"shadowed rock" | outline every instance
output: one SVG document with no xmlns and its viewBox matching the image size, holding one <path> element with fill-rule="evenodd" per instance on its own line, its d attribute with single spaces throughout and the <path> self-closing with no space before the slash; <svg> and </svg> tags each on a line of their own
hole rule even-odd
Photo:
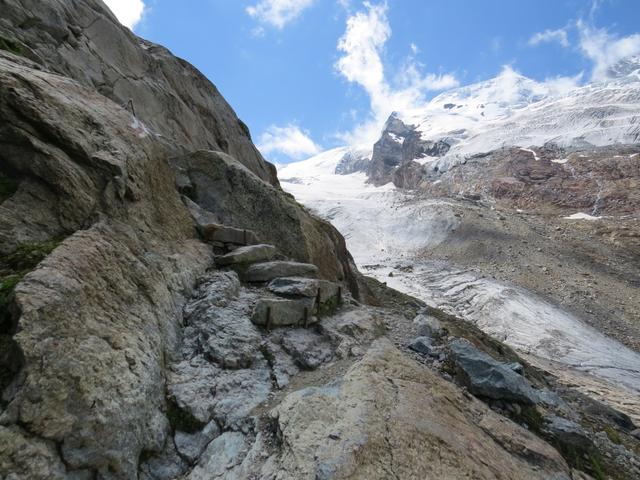
<svg viewBox="0 0 640 480">
<path fill-rule="evenodd" d="M 479 350 L 464 340 L 454 340 L 450 345 L 454 361 L 460 372 L 464 382 L 473 394 L 497 400 L 513 401 L 528 404 L 535 404 L 540 402 L 540 396 L 526 379 L 517 373 L 508 365 L 497 361 L 487 354 Z"/>
</svg>

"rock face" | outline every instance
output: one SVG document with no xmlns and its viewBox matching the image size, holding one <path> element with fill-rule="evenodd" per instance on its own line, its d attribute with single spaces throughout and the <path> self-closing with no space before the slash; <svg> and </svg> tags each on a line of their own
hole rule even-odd
<svg viewBox="0 0 640 480">
<path fill-rule="evenodd" d="M 24 368 L 4 394 L 0 433 L 3 449 L 0 476 L 16 471 L 24 478 L 63 478 L 63 471 L 98 472 L 105 478 L 122 478 L 136 476 L 139 453 L 162 446 L 168 425 L 164 415 L 163 360 L 175 349 L 182 298 L 212 259 L 208 247 L 196 240 L 193 223 L 173 186 L 173 174 L 153 140 L 132 128 L 130 114 L 108 99 L 64 77 L 34 69 L 30 61 L 0 52 L 0 151 L 2 171 L 16 179 L 17 190 L 0 205 L 0 252 L 11 252 L 21 245 L 67 237 L 35 270 L 27 274 L 15 289 L 18 331 L 14 338 L 24 357 Z"/>
<path fill-rule="evenodd" d="M 205 209 L 213 213 L 224 224 L 254 231 L 261 241 L 275 245 L 282 254 L 299 262 L 311 263 L 317 266 L 321 277 L 334 281 L 344 281 L 355 296 L 367 295 L 358 280 L 352 258 L 347 249 L 343 238 L 333 226 L 312 216 L 290 196 L 263 181 L 231 157 L 220 152 L 200 151 L 192 154 L 172 159 L 171 163 L 176 170 L 189 178 L 193 188 L 192 200 Z"/>
<path fill-rule="evenodd" d="M 341 381 L 318 388 L 311 388 L 290 394 L 272 414 L 283 445 L 288 445 L 269 468 L 285 479 L 350 478 L 375 479 L 400 478 L 459 478 L 562 479 L 571 479 L 568 467 L 556 451 L 527 431 L 494 413 L 482 403 L 465 397 L 448 383 L 405 357 L 386 340 L 381 340 L 372 346 L 365 357 L 351 368 Z M 518 454 L 525 450 L 530 453 L 524 456 Z"/>
<path fill-rule="evenodd" d="M 415 187 L 418 183 L 422 176 L 422 166 L 413 160 L 426 156 L 433 157 L 444 155 L 448 150 L 450 145 L 443 141 L 434 142 L 422 140 L 420 134 L 414 128 L 403 123 L 396 115 L 392 114 L 385 124 L 381 137 L 373 146 L 373 154 L 367 170 L 370 181 L 376 185 L 382 185 L 392 180 L 396 186 L 403 188 Z M 401 168 L 403 173 L 399 174 Z"/>
<path fill-rule="evenodd" d="M 21 0 L 3 3 L 0 36 L 16 44 L 16 50 L 43 68 L 73 79 L 107 97 L 119 105 L 126 106 L 138 122 L 138 128 L 156 137 L 172 152 L 181 153 L 202 149 L 223 151 L 238 159 L 257 176 L 274 185 L 278 184 L 275 168 L 264 160 L 252 143 L 247 127 L 236 115 L 212 83 L 192 66 L 183 60 L 173 56 L 167 49 L 139 38 L 119 23 L 100 0 L 88 0 L 68 2 L 58 1 Z M 132 116 L 128 123 L 135 122 Z"/>
<path fill-rule="evenodd" d="M 0 23 L 0 220 L 0 339 L 3 344 L 0 410 L 0 477 L 22 479 L 95 478 L 105 479 L 136 478 L 141 460 L 160 450 L 182 459 L 167 439 L 176 415 L 174 405 L 166 399 L 167 362 L 179 355 L 184 332 L 182 306 L 202 273 L 213 265 L 212 247 L 201 240 L 194 224 L 195 211 L 203 220 L 221 222 L 242 230 L 261 223 L 263 232 L 269 224 L 277 247 L 294 252 L 301 261 L 317 260 L 322 274 L 334 280 L 347 280 L 357 293 L 358 277 L 340 234 L 329 225 L 314 218 L 279 189 L 274 169 L 257 152 L 246 129 L 211 83 L 187 63 L 172 56 L 167 50 L 141 40 L 119 24 L 100 1 L 3 1 Z M 233 179 L 242 176 L 246 187 L 273 198 L 261 212 L 233 208 L 232 198 L 208 212 L 200 204 L 183 202 L 176 187 L 186 194 L 194 190 L 177 176 L 168 159 L 201 148 L 218 150 L 217 174 Z M 224 328 L 212 330 L 221 340 L 198 339 L 206 357 L 222 365 L 203 369 L 213 378 L 221 367 L 240 371 L 226 381 L 255 382 L 258 399 L 260 385 L 272 384 L 267 368 L 246 379 L 242 368 L 253 361 L 255 328 L 247 318 L 245 336 L 225 335 Z M 32 250 L 45 250 L 42 261 L 25 269 L 5 271 L 5 259 Z M 203 179 L 204 171 L 192 185 L 213 185 L 218 178 Z M 175 472 L 175 465 L 157 464 L 157 471 Z M 249 206 L 251 200 L 236 194 L 238 205 Z M 220 380 L 220 390 L 232 388 Z M 192 372 L 186 366 L 179 374 Z"/>
</svg>

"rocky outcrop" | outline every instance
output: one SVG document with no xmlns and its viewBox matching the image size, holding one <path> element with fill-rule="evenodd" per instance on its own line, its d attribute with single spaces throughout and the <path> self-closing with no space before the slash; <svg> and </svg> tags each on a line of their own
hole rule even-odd
<svg viewBox="0 0 640 480">
<path fill-rule="evenodd" d="M 140 462 L 154 452 L 165 451 L 180 459 L 201 445 L 173 447 L 166 442 L 173 422 L 190 423 L 165 395 L 168 362 L 180 357 L 184 299 L 190 296 L 197 278 L 214 265 L 211 243 L 223 230 L 225 247 L 236 242 L 239 231 L 249 230 L 254 221 L 264 233 L 270 224 L 276 245 L 306 261 L 317 261 L 324 276 L 350 283 L 357 292 L 357 274 L 339 232 L 313 217 L 278 188 L 274 170 L 264 161 L 250 141 L 247 130 L 212 85 L 199 72 L 164 49 L 141 40 L 119 25 L 100 1 L 3 2 L 0 23 L 0 281 L 1 398 L 0 403 L 0 476 L 20 479 L 97 478 L 104 479 L 137 478 Z M 209 212 L 179 195 L 190 191 L 172 169 L 168 158 L 198 148 L 211 148 L 236 155 L 240 160 L 221 152 L 231 162 L 218 165 L 217 173 L 232 179 L 238 170 L 245 177 L 247 190 L 230 194 L 249 210 L 234 209 L 232 199 Z M 210 323 L 228 347 L 204 345 L 208 357 L 226 368 L 241 370 L 251 356 L 245 349 L 260 347 L 250 342 L 252 324 L 247 317 L 247 337 L 225 337 L 221 324 Z M 254 187 L 257 196 L 271 196 L 271 210 L 250 211 Z M 221 225 L 240 230 L 196 229 L 196 225 Z M 156 465 L 165 472 L 175 472 L 175 466 Z"/>
<path fill-rule="evenodd" d="M 0 151 L 2 170 L 18 184 L 15 192 L 0 205 L 0 252 L 14 252 L 22 245 L 67 237 L 51 254 L 17 284 L 13 302 L 17 334 L 13 338 L 24 357 L 24 366 L 4 393 L 0 429 L 3 448 L 0 476 L 15 472 L 22 478 L 66 478 L 65 472 L 98 472 L 104 478 L 134 477 L 141 451 L 157 448 L 163 443 L 167 424 L 164 414 L 163 364 L 175 348 L 182 298 L 212 258 L 208 247 L 196 240 L 193 222 L 175 190 L 172 173 L 154 141 L 134 128 L 130 114 L 109 100 L 67 78 L 34 69 L 30 62 L 0 52 Z"/>
<path fill-rule="evenodd" d="M 311 215 L 289 195 L 261 180 L 233 158 L 221 152 L 199 151 L 192 154 L 171 159 L 171 163 L 175 170 L 187 178 L 192 186 L 192 200 L 204 209 L 214 214 L 221 223 L 253 230 L 262 241 L 275 245 L 282 254 L 297 261 L 316 265 L 322 278 L 346 283 L 355 296 L 366 297 L 366 292 L 358 280 L 352 258 L 347 249 L 343 238 L 332 225 Z"/>
<path fill-rule="evenodd" d="M 556 451 L 524 429 L 502 418 L 478 401 L 467 397 L 427 369 L 406 358 L 386 340 L 380 340 L 372 346 L 364 358 L 353 366 L 339 382 L 292 393 L 270 414 L 275 421 L 279 443 L 285 447 L 268 470 L 280 472 L 280 478 L 359 478 L 376 479 L 399 478 L 461 478 L 465 476 L 476 478 L 549 479 L 570 479 L 569 469 Z"/>
<path fill-rule="evenodd" d="M 421 165 L 413 161 L 425 156 L 436 157 L 444 155 L 449 150 L 449 145 L 441 140 L 435 142 L 422 140 L 420 132 L 416 131 L 414 127 L 404 124 L 396 114 L 392 114 L 386 122 L 379 140 L 374 144 L 372 157 L 368 165 L 367 173 L 369 177 L 369 181 L 376 185 L 382 185 L 393 180 L 394 184 L 400 188 L 413 188 L 418 185 L 423 176 Z M 402 168 L 402 173 L 397 172 Z"/>
<path fill-rule="evenodd" d="M 275 167 L 264 160 L 253 144 L 247 127 L 235 114 L 213 84 L 190 64 L 174 56 L 165 48 L 139 38 L 118 22 L 101 0 L 86 0 L 60 1 L 20 0 L 3 3 L 0 24 L 0 38 L 14 46 L 14 51 L 37 63 L 39 67 L 73 79 L 127 108 L 138 122 L 137 127 L 151 135 L 169 151 L 175 154 L 201 149 L 219 150 L 234 156 L 260 178 L 274 185 L 278 184 Z"/>
</svg>

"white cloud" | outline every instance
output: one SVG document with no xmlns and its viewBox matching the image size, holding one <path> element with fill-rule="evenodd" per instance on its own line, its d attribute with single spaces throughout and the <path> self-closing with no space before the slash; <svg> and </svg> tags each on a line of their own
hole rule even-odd
<svg viewBox="0 0 640 480">
<path fill-rule="evenodd" d="M 253 18 L 257 19 L 259 22 L 273 26 L 280 29 L 300 16 L 304 10 L 311 6 L 315 0 L 260 0 L 257 4 L 246 8 L 246 12 Z"/>
<path fill-rule="evenodd" d="M 141 0 L 104 0 L 106 4 L 121 23 L 129 28 L 133 30 L 135 27 L 141 20 L 145 10 L 145 3 Z"/>
<path fill-rule="evenodd" d="M 610 33 L 605 29 L 599 29 L 588 25 L 580 19 L 577 23 L 577 27 L 580 34 L 580 48 L 584 56 L 593 62 L 592 80 L 597 81 L 602 80 L 607 78 L 609 68 L 621 60 L 625 58 L 640 54 L 640 34 L 636 33 L 625 37 L 619 37 Z"/>
<path fill-rule="evenodd" d="M 299 159 L 317 154 L 322 150 L 310 137 L 308 131 L 302 129 L 293 123 L 282 127 L 273 125 L 268 128 L 260 137 L 258 144 L 258 148 L 264 155 L 268 155 L 272 153 L 281 153 L 293 159 Z"/>
<path fill-rule="evenodd" d="M 434 90 L 440 90 L 457 86 L 458 82 L 452 74 L 439 75 L 431 73 L 422 74 L 423 65 L 417 62 L 414 54 L 407 59 L 391 83 L 385 74 L 382 58 L 384 47 L 392 33 L 387 17 L 387 2 L 376 4 L 364 2 L 365 9 L 350 16 L 347 20 L 346 30 L 338 43 L 338 50 L 343 53 L 335 65 L 336 70 L 350 82 L 360 85 L 366 92 L 370 100 L 371 114 L 366 122 L 357 126 L 352 132 L 338 134 L 341 139 L 352 144 L 369 144 L 376 140 L 382 125 L 393 111 L 406 111 L 424 103 L 426 92 Z M 412 51 L 416 52 L 417 48 L 412 47 Z"/>
<path fill-rule="evenodd" d="M 541 43 L 558 42 L 562 47 L 568 48 L 569 44 L 568 37 L 566 29 L 562 28 L 561 29 L 553 30 L 548 29 L 543 32 L 537 32 L 529 39 L 528 43 L 531 47 L 537 45 Z"/>
</svg>

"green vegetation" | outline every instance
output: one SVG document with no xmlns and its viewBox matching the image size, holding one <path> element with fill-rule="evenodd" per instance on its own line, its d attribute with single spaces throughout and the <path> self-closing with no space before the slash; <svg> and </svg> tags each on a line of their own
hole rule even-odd
<svg viewBox="0 0 640 480">
<path fill-rule="evenodd" d="M 0 49 L 10 52 L 17 55 L 24 55 L 24 49 L 21 44 L 6 38 L 0 36 Z"/>
<path fill-rule="evenodd" d="M 522 423 L 526 424 L 531 431 L 539 435 L 543 427 L 544 419 L 542 415 L 535 406 L 522 406 L 519 414 L 515 415 L 515 419 L 518 423 Z"/>
<path fill-rule="evenodd" d="M 0 258 L 0 265 L 13 271 L 26 273 L 34 268 L 48 255 L 61 244 L 61 239 L 48 240 L 50 241 L 27 243 L 21 245 L 10 254 Z"/>
<path fill-rule="evenodd" d="M 7 333 L 12 330 L 12 326 L 10 310 L 10 306 L 13 300 L 13 295 L 15 288 L 25 275 L 32 270 L 61 243 L 62 239 L 57 239 L 44 242 L 32 243 L 23 244 L 10 254 L 0 258 L 0 333 Z"/>
<path fill-rule="evenodd" d="M 616 429 L 609 425 L 604 425 L 603 428 L 607 435 L 610 440 L 614 443 L 618 444 L 622 444 L 622 440 L 620 436 L 620 435 Z"/>
<path fill-rule="evenodd" d="M 13 195 L 17 189 L 17 183 L 12 180 L 5 175 L 0 171 L 0 203 L 4 202 L 7 199 Z"/>
</svg>

